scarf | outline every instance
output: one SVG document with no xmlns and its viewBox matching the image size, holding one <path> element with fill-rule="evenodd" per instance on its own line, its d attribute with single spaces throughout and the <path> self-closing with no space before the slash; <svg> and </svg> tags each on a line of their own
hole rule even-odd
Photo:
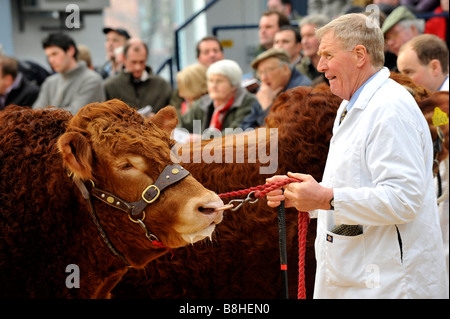
<svg viewBox="0 0 450 319">
<path fill-rule="evenodd" d="M 209 128 L 214 128 L 220 131 L 222 131 L 223 122 L 225 115 L 234 102 L 234 95 L 226 104 L 221 107 L 219 107 L 215 108 L 211 119 Z"/>
</svg>

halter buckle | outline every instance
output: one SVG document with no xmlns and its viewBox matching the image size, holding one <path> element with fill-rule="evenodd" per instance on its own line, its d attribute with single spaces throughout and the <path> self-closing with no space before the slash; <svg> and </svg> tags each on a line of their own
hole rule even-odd
<svg viewBox="0 0 450 319">
<path fill-rule="evenodd" d="M 144 190 L 141 196 L 144 201 L 149 204 L 153 203 L 158 198 L 160 194 L 160 189 L 156 186 L 154 185 L 150 185 Z M 149 200 L 147 200 L 145 196 L 148 191 L 150 191 L 151 188 L 154 188 L 156 191 L 156 195 L 155 195 Z"/>
</svg>

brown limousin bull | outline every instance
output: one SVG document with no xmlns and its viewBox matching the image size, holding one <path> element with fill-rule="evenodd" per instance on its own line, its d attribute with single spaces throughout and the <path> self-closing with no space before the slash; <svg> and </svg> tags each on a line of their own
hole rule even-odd
<svg viewBox="0 0 450 319">
<path fill-rule="evenodd" d="M 224 204 L 218 196 L 201 185 L 181 167 L 171 166 L 159 176 L 167 164 L 171 164 L 170 151 L 172 144 L 168 134 L 176 125 L 176 111 L 167 107 L 149 122 L 123 102 L 113 100 L 108 102 L 90 104 L 81 109 L 75 117 L 60 109 L 33 110 L 11 106 L 0 113 L 0 298 L 107 298 L 114 287 L 130 267 L 139 268 L 173 248 L 184 246 L 210 236 L 222 218 L 222 213 L 213 210 Z"/>
</svg>

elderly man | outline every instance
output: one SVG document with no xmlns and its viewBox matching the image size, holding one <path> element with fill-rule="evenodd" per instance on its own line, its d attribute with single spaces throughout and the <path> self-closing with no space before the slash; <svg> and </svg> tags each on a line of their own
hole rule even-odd
<svg viewBox="0 0 450 319">
<path fill-rule="evenodd" d="M 258 55 L 251 63 L 252 68 L 256 70 L 257 75 L 261 81 L 261 86 L 259 90 L 256 94 L 257 101 L 253 104 L 251 113 L 245 118 L 241 124 L 241 128 L 245 130 L 249 128 L 255 128 L 264 125 L 264 121 L 273 103 L 280 93 L 289 89 L 299 86 L 307 86 L 311 85 L 311 80 L 291 66 L 290 61 L 290 57 L 284 49 L 277 49 L 273 48 Z"/>
<path fill-rule="evenodd" d="M 422 34 L 424 30 L 425 23 L 422 19 L 417 19 L 415 15 L 404 6 L 399 6 L 390 13 L 384 21 L 381 29 L 384 35 L 387 50 L 398 56 L 399 50 L 402 45 L 416 36 Z"/>
<path fill-rule="evenodd" d="M 300 182 L 288 184 L 283 194 L 281 189 L 268 193 L 268 206 L 277 207 L 283 199 L 287 207 L 292 207 L 317 217 L 317 235 L 315 244 L 317 264 L 314 298 L 448 298 L 448 286 L 442 238 L 439 224 L 432 168 L 433 162 L 433 145 L 427 122 L 411 94 L 402 86 L 389 78 L 390 72 L 384 66 L 384 50 L 383 35 L 376 23 L 364 14 L 347 14 L 336 19 L 317 31 L 317 36 L 320 41 L 318 70 L 325 73 L 333 93 L 343 99 L 336 118 L 322 182 L 318 183 L 311 175 L 288 173 L 290 177 L 297 178 Z M 267 180 L 271 182 L 282 178 L 278 176 Z"/>
<path fill-rule="evenodd" d="M 126 43 L 124 50 L 124 70 L 116 76 L 105 81 L 105 92 L 107 99 L 119 98 L 130 106 L 139 110 L 149 105 L 152 109 L 153 113 L 155 113 L 168 104 L 172 89 L 170 84 L 160 76 L 153 73 L 151 68 L 146 65 L 148 54 L 148 47 L 141 39 L 133 38 Z"/>
<path fill-rule="evenodd" d="M 326 15 L 320 14 L 315 14 L 307 16 L 301 20 L 300 25 L 301 42 L 304 56 L 301 61 L 301 62 L 297 68 L 302 73 L 306 75 L 313 81 L 319 81 L 323 79 L 323 75 L 317 70 L 317 66 L 320 58 L 317 54 L 319 43 L 315 33 L 315 30 L 322 27 L 327 24 L 330 20 Z"/>
</svg>

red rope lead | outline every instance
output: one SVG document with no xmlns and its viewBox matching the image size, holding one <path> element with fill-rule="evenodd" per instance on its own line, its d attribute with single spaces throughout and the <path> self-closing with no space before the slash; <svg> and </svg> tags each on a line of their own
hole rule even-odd
<svg viewBox="0 0 450 319">
<path fill-rule="evenodd" d="M 298 292 L 297 299 L 306 299 L 305 263 L 306 247 L 306 243 L 307 231 L 309 223 L 309 214 L 306 212 L 298 212 L 298 227 L 299 249 L 299 258 L 298 267 L 299 271 L 298 284 Z"/>
<path fill-rule="evenodd" d="M 237 191 L 233 191 L 228 193 L 219 194 L 218 196 L 221 198 L 226 198 L 244 195 L 246 195 L 254 191 L 255 193 L 255 198 L 262 198 L 268 193 L 287 184 L 297 182 L 301 182 L 300 180 L 293 178 L 285 178 L 285 179 L 278 181 L 270 183 L 268 183 L 247 189 Z"/>
<path fill-rule="evenodd" d="M 306 299 L 305 274 L 305 266 L 306 244 L 306 240 L 307 232 L 309 221 L 309 214 L 306 212 L 298 212 L 298 226 L 299 248 L 299 260 L 298 265 L 299 269 L 298 286 L 298 292 L 297 299 Z M 244 195 L 246 195 L 254 191 L 255 193 L 255 198 L 262 198 L 268 193 L 287 184 L 291 183 L 302 182 L 297 179 L 293 178 L 286 178 L 276 182 L 268 183 L 247 189 L 237 191 L 233 191 L 228 193 L 219 194 L 219 198 L 226 198 Z"/>
</svg>

